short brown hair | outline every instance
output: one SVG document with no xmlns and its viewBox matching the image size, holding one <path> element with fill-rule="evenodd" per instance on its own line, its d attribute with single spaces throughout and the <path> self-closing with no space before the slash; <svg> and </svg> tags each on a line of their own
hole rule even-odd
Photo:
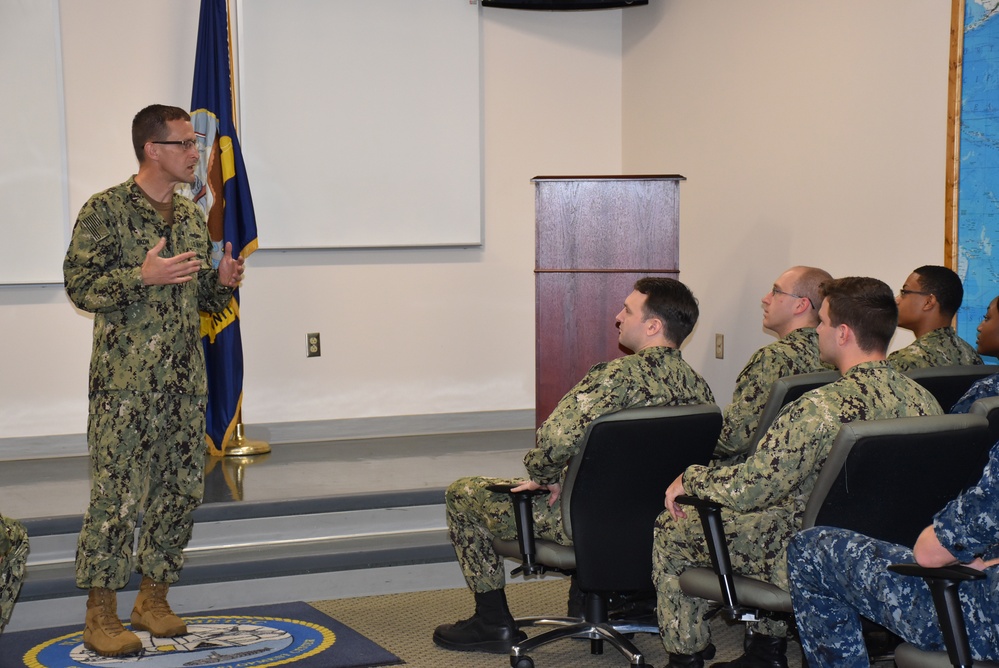
<svg viewBox="0 0 999 668">
<path fill-rule="evenodd" d="M 898 308 L 894 298 L 894 293 L 888 285 L 877 279 L 865 277 L 846 277 L 825 282 L 821 286 L 823 299 L 828 303 L 829 324 L 834 327 L 844 324 L 848 325 L 854 333 L 859 347 L 865 352 L 876 352 L 885 353 L 897 327 L 898 317 Z"/>
<path fill-rule="evenodd" d="M 134 118 L 132 124 L 132 138 L 133 148 L 140 165 L 145 159 L 144 147 L 147 142 L 163 140 L 168 135 L 167 121 L 180 120 L 190 121 L 190 116 L 187 111 L 178 107 L 154 104 L 139 111 Z"/>
</svg>

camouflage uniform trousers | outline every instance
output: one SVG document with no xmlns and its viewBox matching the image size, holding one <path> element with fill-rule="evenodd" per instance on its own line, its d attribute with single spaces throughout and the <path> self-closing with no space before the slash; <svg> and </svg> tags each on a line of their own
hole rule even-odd
<svg viewBox="0 0 999 668">
<path fill-rule="evenodd" d="M 508 494 L 492 492 L 485 488 L 490 485 L 517 482 L 507 479 L 480 477 L 460 478 L 450 485 L 445 496 L 447 523 L 451 540 L 468 587 L 476 594 L 503 588 L 505 584 L 504 558 L 493 549 L 492 542 L 493 537 L 511 541 L 517 537 L 514 509 Z M 539 495 L 533 499 L 533 514 L 535 525 L 535 536 L 565 545 L 571 544 L 562 527 L 561 501 L 557 501 L 552 508 L 548 508 L 548 495 Z"/>
<path fill-rule="evenodd" d="M 711 639 L 709 624 L 703 617 L 713 603 L 685 595 L 680 588 L 679 575 L 687 568 L 693 566 L 712 567 L 705 537 L 696 509 L 687 507 L 687 517 L 675 522 L 666 510 L 657 519 L 654 531 L 653 558 L 653 578 L 657 591 L 657 610 L 660 635 L 666 651 L 679 654 L 691 654 L 705 649 Z M 784 520 L 769 512 L 735 513 L 723 508 L 723 521 L 733 569 L 742 575 L 767 581 L 786 589 L 784 548 L 792 533 Z M 777 637 L 785 637 L 787 629 L 786 621 L 766 619 L 749 625 L 754 632 Z"/>
<path fill-rule="evenodd" d="M 869 667 L 869 660 L 862 633 L 860 615 L 880 624 L 922 649 L 942 651 L 944 646 L 929 588 L 921 578 L 899 575 L 888 570 L 887 566 L 894 563 L 910 563 L 914 561 L 911 548 L 875 540 L 851 531 L 817 526 L 799 533 L 788 547 L 788 566 L 795 616 L 804 652 L 811 668 L 838 668 Z M 963 582 L 959 590 L 974 659 L 999 658 L 999 628 L 995 620 L 981 614 L 974 601 L 985 601 L 996 597 L 990 590 L 994 583 L 987 580 Z"/>
<path fill-rule="evenodd" d="M 0 531 L 5 533 L 9 548 L 5 554 L 0 554 L 0 632 L 10 619 L 14 604 L 22 584 L 29 545 L 28 537 L 23 525 L 16 521 L 8 518 L 0 517 Z"/>
<path fill-rule="evenodd" d="M 134 569 L 158 582 L 175 583 L 183 564 L 183 550 L 190 539 L 193 526 L 192 514 L 201 502 L 206 451 L 205 438 L 205 396 L 133 392 L 105 392 L 96 394 L 91 398 L 88 431 L 92 481 L 90 503 L 79 538 L 76 559 L 76 583 L 81 588 L 101 587 L 116 590 L 124 587 L 130 576 L 135 528 L 140 510 L 142 519 Z"/>
</svg>

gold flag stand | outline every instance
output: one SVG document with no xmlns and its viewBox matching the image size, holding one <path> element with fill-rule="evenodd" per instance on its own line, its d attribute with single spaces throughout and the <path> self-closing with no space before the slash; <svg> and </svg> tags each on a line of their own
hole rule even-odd
<svg viewBox="0 0 999 668">
<path fill-rule="evenodd" d="M 248 439 L 245 435 L 240 410 L 240 415 L 237 421 L 233 435 L 223 448 L 223 457 L 246 457 L 269 453 L 271 452 L 271 447 L 268 443 L 264 441 Z"/>
</svg>

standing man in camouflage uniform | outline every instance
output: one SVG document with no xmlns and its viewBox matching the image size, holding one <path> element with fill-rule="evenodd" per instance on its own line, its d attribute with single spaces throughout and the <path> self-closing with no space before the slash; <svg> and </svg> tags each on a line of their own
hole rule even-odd
<svg viewBox="0 0 999 668">
<path fill-rule="evenodd" d="M 536 536 L 566 545 L 570 544 L 562 525 L 560 493 L 568 461 L 576 454 L 588 424 L 600 416 L 632 407 L 714 403 L 714 398 L 705 380 L 682 359 L 679 347 L 695 325 L 698 315 L 697 301 L 685 285 L 670 278 L 640 278 L 616 318 L 620 344 L 635 353 L 593 366 L 584 378 L 563 397 L 537 433 L 536 447 L 528 451 L 523 461 L 530 478 L 514 490 L 547 489 L 550 495 L 535 497 L 533 510 Z M 512 645 L 525 636 L 516 627 L 505 598 L 503 558 L 492 549 L 492 538 L 515 539 L 516 529 L 510 495 L 488 491 L 490 484 L 517 482 L 493 478 L 475 477 L 456 480 L 446 491 L 447 520 L 451 539 L 467 583 L 475 598 L 475 615 L 468 620 L 438 626 L 433 635 L 435 644 L 451 650 L 508 653 Z"/>
<path fill-rule="evenodd" d="M 88 440 L 92 471 L 91 497 L 77 546 L 76 585 L 89 590 L 84 645 L 104 657 L 136 653 L 143 648 L 138 636 L 124 628 L 117 616 L 116 591 L 126 585 L 130 574 L 134 530 L 138 514 L 144 514 L 134 567 L 144 576 L 131 618 L 132 627 L 165 638 L 186 633 L 186 627 L 165 602 L 168 586 L 177 580 L 193 525 L 192 514 L 202 499 L 207 378 L 200 333 L 199 310 L 217 312 L 226 307 L 243 273 L 243 260 L 232 257 L 230 243 L 217 270 L 212 269 L 210 240 L 200 208 L 175 192 L 176 185 L 193 182 L 198 156 L 197 140 L 187 111 L 155 104 L 140 111 L 132 122 L 132 143 L 140 165 L 136 176 L 92 197 L 80 211 L 64 263 L 65 286 L 70 299 L 79 308 L 94 314 L 93 352 L 90 366 Z"/>
<path fill-rule="evenodd" d="M 14 603 L 20 590 L 24 574 L 29 545 L 27 534 L 22 524 L 14 520 L 0 515 L 0 631 L 1 633 L 10 619 Z"/>
<path fill-rule="evenodd" d="M 926 265 L 916 269 L 905 281 L 896 299 L 899 311 L 899 327 L 911 330 L 917 338 L 913 343 L 890 354 L 887 359 L 895 369 L 902 372 L 915 368 L 961 365 L 979 365 L 984 363 L 974 348 L 958 336 L 952 325 L 952 321 L 963 300 L 963 287 L 958 275 L 947 267 Z"/>
<path fill-rule="evenodd" d="M 854 421 L 942 413 L 931 393 L 887 365 L 884 355 L 897 323 L 897 310 L 890 287 L 875 279 L 850 277 L 824 283 L 817 330 L 821 359 L 835 365 L 843 375 L 838 381 L 812 391 L 784 407 L 745 463 L 734 466 L 691 466 L 672 483 L 666 492 L 665 509 L 656 522 L 653 558 L 660 632 L 672 667 L 701 667 L 710 642 L 710 629 L 703 617 L 709 602 L 686 596 L 679 587 L 679 576 L 688 566 L 711 566 L 704 535 L 695 511 L 688 515 L 675 499 L 685 493 L 720 502 L 734 570 L 786 589 L 785 547 L 797 530 L 808 498 L 841 425 Z M 743 657 L 714 666 L 786 668 L 786 623 L 768 620 L 752 624 L 753 634 Z"/>
<path fill-rule="evenodd" d="M 782 377 L 831 369 L 819 360 L 818 340 L 815 328 L 818 322 L 818 310 L 821 299 L 819 286 L 833 278 L 826 271 L 811 267 L 795 266 L 782 273 L 774 282 L 771 290 L 763 296 L 763 326 L 777 334 L 779 339 L 756 351 L 738 375 L 731 404 L 725 409 L 722 430 L 714 453 L 717 458 L 731 458 L 725 463 L 736 463 L 750 450 L 761 412 L 768 399 L 772 385 Z"/>
<path fill-rule="evenodd" d="M 991 449 L 990 460 L 979 483 L 959 495 L 934 517 L 933 523 L 922 531 L 913 549 L 872 539 L 854 532 L 826 527 L 814 527 L 798 534 L 788 547 L 788 567 L 794 611 L 804 653 L 811 668 L 868 668 L 869 662 L 861 628 L 861 616 L 877 622 L 923 650 L 944 651 L 944 645 L 930 590 L 923 579 L 889 572 L 889 564 L 915 562 L 930 568 L 960 563 L 985 572 L 985 580 L 963 582 L 958 590 L 973 656 L 977 660 L 999 660 L 999 523 L 999 444 Z"/>
</svg>

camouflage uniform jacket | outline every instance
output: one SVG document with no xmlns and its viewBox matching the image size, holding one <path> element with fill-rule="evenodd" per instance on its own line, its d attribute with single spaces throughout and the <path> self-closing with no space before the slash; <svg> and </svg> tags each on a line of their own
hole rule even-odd
<svg viewBox="0 0 999 668">
<path fill-rule="evenodd" d="M 933 525 L 936 535 L 942 546 L 961 562 L 969 562 L 979 555 L 987 560 L 999 557 L 999 443 L 991 449 L 989 461 L 980 480 L 976 485 L 965 490 L 934 516 Z M 986 569 L 994 595 L 991 614 L 986 613 L 984 617 L 995 620 L 999 619 L 999 566 Z"/>
<path fill-rule="evenodd" d="M 953 327 L 947 326 L 928 332 L 909 345 L 890 354 L 887 359 L 895 369 L 902 372 L 915 368 L 961 365 L 981 365 L 983 361 L 974 349 L 969 344 L 959 337 Z"/>
<path fill-rule="evenodd" d="M 560 482 L 570 458 L 578 452 L 579 444 L 588 424 L 599 416 L 632 407 L 649 406 L 664 406 L 714 403 L 714 397 L 706 381 L 683 360 L 679 350 L 662 346 L 655 346 L 630 355 L 594 365 L 579 383 L 564 395 L 548 418 L 537 431 L 536 446 L 526 453 L 524 463 L 532 480 L 544 484 Z"/>
<path fill-rule="evenodd" d="M 718 502 L 737 514 L 766 512 L 777 534 L 769 537 L 784 544 L 799 526 L 808 498 L 842 424 L 858 420 L 870 420 L 909 416 L 942 414 L 939 405 L 929 392 L 882 361 L 861 363 L 848 370 L 839 380 L 809 392 L 783 408 L 761 440 L 755 453 L 739 466 L 689 466 L 683 475 L 683 485 L 686 493 Z"/>
<path fill-rule="evenodd" d="M 11 550 L 11 542 L 6 529 L 6 519 L 0 514 L 0 558 L 2 558 Z"/>
<path fill-rule="evenodd" d="M 219 312 L 229 304 L 233 291 L 218 284 L 218 271 L 211 268 L 209 235 L 200 209 L 192 201 L 177 194 L 173 195 L 174 223 L 170 225 L 154 210 L 132 178 L 92 197 L 79 212 L 64 263 L 65 286 L 70 300 L 81 309 L 95 314 L 89 388 L 91 397 L 97 392 L 122 390 L 195 395 L 207 395 L 207 380 L 201 340 L 199 310 Z M 162 256 L 167 257 L 194 250 L 203 265 L 195 280 L 173 285 L 144 285 L 140 270 L 148 252 L 164 236 L 167 240 Z"/>
<path fill-rule="evenodd" d="M 816 329 L 809 327 L 795 330 L 755 352 L 737 377 L 731 404 L 725 410 L 722 430 L 714 454 L 722 457 L 740 454 L 749 450 L 762 411 L 774 382 L 783 377 L 833 369 L 820 361 Z"/>
</svg>

